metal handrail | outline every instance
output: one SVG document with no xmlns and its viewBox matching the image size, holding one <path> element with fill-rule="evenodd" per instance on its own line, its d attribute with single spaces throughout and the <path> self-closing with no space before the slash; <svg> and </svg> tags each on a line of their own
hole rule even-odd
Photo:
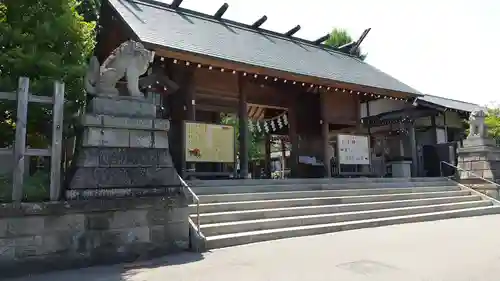
<svg viewBox="0 0 500 281">
<path fill-rule="evenodd" d="M 200 229 L 200 200 L 199 198 L 184 180 L 179 176 L 180 181 L 184 188 L 185 190 L 186 188 L 191 195 L 196 204 L 197 217 L 196 228 L 198 234 L 200 234 L 201 230 Z"/>
<path fill-rule="evenodd" d="M 476 174 L 458 167 L 451 164 L 445 161 L 440 161 L 440 174 L 443 178 L 444 175 L 443 174 L 442 164 L 446 164 L 448 166 L 456 169 L 467 173 L 471 175 L 480 179 L 484 180 L 484 181 L 494 185 L 498 188 L 500 188 L 500 184 L 494 182 L 483 177 L 479 176 Z"/>
</svg>

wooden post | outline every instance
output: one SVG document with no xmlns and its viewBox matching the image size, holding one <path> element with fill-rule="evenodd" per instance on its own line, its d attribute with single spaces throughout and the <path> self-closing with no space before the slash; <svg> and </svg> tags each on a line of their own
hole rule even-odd
<svg viewBox="0 0 500 281">
<path fill-rule="evenodd" d="M 243 80 L 241 76 L 239 76 L 238 79 L 239 103 L 238 111 L 239 119 L 239 137 L 240 149 L 239 153 L 240 159 L 240 178 L 247 178 L 248 176 L 248 123 L 247 97 L 246 93 L 243 89 Z"/>
<path fill-rule="evenodd" d="M 330 155 L 329 136 L 329 124 L 326 112 L 326 99 L 325 95 L 328 93 L 322 92 L 320 97 L 321 101 L 320 105 L 321 117 L 321 128 L 323 143 L 323 158 L 324 166 L 326 173 L 325 172 L 325 177 L 329 178 L 332 176 L 331 169 Z"/>
<path fill-rule="evenodd" d="M 265 137 L 264 142 L 265 140 L 265 173 L 267 178 L 271 178 L 271 141 L 270 134 L 266 134 Z"/>
<path fill-rule="evenodd" d="M 54 84 L 54 93 L 53 116 L 51 156 L 50 190 L 50 200 L 55 201 L 59 200 L 61 192 L 61 167 L 62 139 L 63 126 L 64 104 L 64 94 L 65 88 L 63 83 L 56 81 Z"/>
<path fill-rule="evenodd" d="M 281 155 L 280 159 L 281 165 L 281 172 L 280 174 L 281 178 L 284 178 L 284 176 L 286 168 L 286 148 L 285 143 L 283 139 L 281 139 Z"/>
<path fill-rule="evenodd" d="M 436 145 L 438 140 L 437 137 L 437 130 L 436 121 L 436 117 L 437 116 L 433 115 L 431 117 L 431 130 L 433 131 L 432 136 L 433 140 L 433 144 Z"/>
<path fill-rule="evenodd" d="M 414 122 L 412 122 L 409 127 L 409 132 L 410 142 L 412 157 L 412 173 L 413 177 L 417 177 L 418 175 L 418 159 L 417 146 L 416 137 L 415 126 Z"/>
<path fill-rule="evenodd" d="M 447 143 L 449 142 L 448 139 L 448 127 L 446 117 L 446 109 L 443 113 L 443 118 L 445 138 L 445 142 Z"/>
<path fill-rule="evenodd" d="M 19 203 L 22 199 L 23 193 L 23 182 L 25 162 L 26 138 L 26 128 L 27 120 L 28 102 L 29 78 L 25 77 L 19 78 L 17 96 L 17 109 L 16 130 L 14 150 L 14 162 L 15 164 L 13 172 L 13 181 L 12 200 Z"/>
<path fill-rule="evenodd" d="M 289 99 L 293 99 L 291 104 L 288 110 L 289 136 L 291 145 L 290 158 L 290 168 L 291 172 L 290 174 L 292 178 L 299 177 L 299 162 L 298 164 L 299 156 L 299 141 L 297 115 L 297 95 L 292 95 Z"/>
</svg>

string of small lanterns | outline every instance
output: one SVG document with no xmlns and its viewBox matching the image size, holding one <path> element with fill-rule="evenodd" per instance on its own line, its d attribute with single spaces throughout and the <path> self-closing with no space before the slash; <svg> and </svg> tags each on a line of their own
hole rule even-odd
<svg viewBox="0 0 500 281">
<path fill-rule="evenodd" d="M 253 73 L 240 71 L 203 64 L 183 60 L 161 57 L 160 58 L 160 62 L 165 62 L 168 60 L 172 61 L 175 64 L 183 65 L 187 67 L 191 66 L 195 66 L 198 68 L 202 68 L 207 69 L 213 71 L 217 71 L 230 73 L 235 74 L 240 73 L 244 76 L 256 79 L 262 76 L 265 80 L 279 83 L 290 84 L 304 87 L 313 88 L 323 89 L 327 91 L 347 93 L 351 94 L 355 94 L 359 96 L 365 96 L 375 98 L 381 98 L 393 100 L 407 101 L 406 99 L 366 92 L 350 90 L 350 89 L 321 85 L 286 79 Z"/>
</svg>

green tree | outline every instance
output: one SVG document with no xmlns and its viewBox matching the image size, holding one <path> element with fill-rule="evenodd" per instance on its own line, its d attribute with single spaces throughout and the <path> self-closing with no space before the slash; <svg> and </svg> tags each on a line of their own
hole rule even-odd
<svg viewBox="0 0 500 281">
<path fill-rule="evenodd" d="M 488 109 L 487 116 L 485 119 L 485 123 L 488 128 L 488 135 L 496 139 L 500 139 L 500 108 L 498 107 L 493 107 Z"/>
<path fill-rule="evenodd" d="M 71 116 L 84 102 L 83 78 L 86 67 L 86 63 L 95 45 L 95 38 L 94 34 L 95 22 L 87 22 L 77 12 L 79 2 L 75 0 L 4 0 L 0 5 L 0 91 L 14 91 L 17 87 L 17 81 L 20 76 L 30 77 L 30 92 L 40 95 L 53 96 L 53 81 L 58 80 L 65 82 L 65 97 L 69 102 L 65 112 Z M 45 147 L 50 143 L 51 127 L 51 108 L 30 104 L 28 115 L 28 145 L 35 147 Z M 0 106 L 0 111 L 3 115 L 0 121 L 0 146 L 10 145 L 14 141 L 12 132 L 15 127 L 14 105 L 3 102 Z"/>
<path fill-rule="evenodd" d="M 330 34 L 329 40 L 325 41 L 326 45 L 334 47 L 339 47 L 349 43 L 353 42 L 352 38 L 345 29 L 334 28 Z M 363 60 L 365 59 L 367 55 L 362 53 L 359 47 L 354 54 L 356 56 Z"/>
<path fill-rule="evenodd" d="M 80 4 L 77 9 L 78 13 L 83 16 L 84 20 L 88 22 L 95 21 L 97 21 L 99 18 L 100 9 L 101 5 L 101 0 L 82 0 Z"/>
<path fill-rule="evenodd" d="M 249 133 L 249 160 L 263 159 L 264 150 L 263 152 L 262 148 L 262 143 L 264 140 L 264 133 L 255 130 Z M 228 114 L 221 114 L 221 123 L 223 124 L 230 125 L 235 127 L 236 135 L 236 142 L 237 152 L 239 152 L 239 121 L 237 116 Z"/>
</svg>

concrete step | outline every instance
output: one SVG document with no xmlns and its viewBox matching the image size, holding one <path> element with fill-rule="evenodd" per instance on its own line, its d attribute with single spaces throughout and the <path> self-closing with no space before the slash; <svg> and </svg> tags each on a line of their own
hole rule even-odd
<svg viewBox="0 0 500 281">
<path fill-rule="evenodd" d="M 456 186 L 436 186 L 434 187 L 397 188 L 360 189 L 328 190 L 291 191 L 286 191 L 276 192 L 272 191 L 268 192 L 252 193 L 221 194 L 203 195 L 199 195 L 200 201 L 204 203 L 237 202 L 244 201 L 269 200 L 281 199 L 304 198 L 328 197 L 349 196 L 374 195 L 401 193 L 418 193 L 427 192 L 450 191 L 455 191 L 460 189 Z"/>
<path fill-rule="evenodd" d="M 430 221 L 445 219 L 496 214 L 500 214 L 500 207 L 496 206 L 481 207 L 428 213 L 389 217 L 334 223 L 298 226 L 276 229 L 270 229 L 246 232 L 242 232 L 206 237 L 206 249 L 219 248 L 256 242 L 286 238 L 327 233 L 348 230 L 397 224 Z"/>
<path fill-rule="evenodd" d="M 231 211 L 263 209 L 291 207 L 327 205 L 340 204 L 361 203 L 406 200 L 411 200 L 429 198 L 431 198 L 465 196 L 471 195 L 471 192 L 467 190 L 458 190 L 456 191 L 424 192 L 420 193 L 411 193 L 391 194 L 373 195 L 351 196 L 329 197 L 301 198 L 250 201 L 230 202 L 214 203 L 200 204 L 200 213 L 227 212 Z M 196 213 L 196 205 L 190 205 L 191 209 L 190 210 L 191 213 Z"/>
<path fill-rule="evenodd" d="M 224 186 L 244 186 L 267 185 L 299 184 L 328 184 L 345 183 L 349 184 L 356 183 L 397 183 L 420 182 L 450 182 L 447 178 L 441 177 L 394 178 L 361 178 L 298 178 L 276 179 L 241 179 L 219 180 L 193 180 L 187 181 L 188 185 L 191 187 Z"/>
<path fill-rule="evenodd" d="M 322 214 L 375 210 L 408 207 L 432 205 L 465 202 L 481 201 L 480 195 L 470 195 L 468 196 L 447 197 L 410 200 L 389 201 L 381 202 L 375 202 L 348 204 L 329 205 L 309 206 L 278 208 L 236 211 L 213 213 L 204 213 L 200 214 L 200 222 L 203 224 L 210 224 L 235 221 L 254 220 L 268 218 L 274 218 L 298 216 Z M 197 223 L 197 214 L 190 215 L 193 222 Z"/>
<path fill-rule="evenodd" d="M 201 232 L 206 236 L 212 236 L 232 233 L 254 231 L 258 230 L 282 228 L 292 227 L 304 225 L 323 224 L 370 219 L 389 217 L 402 216 L 426 213 L 441 212 L 453 210 L 492 206 L 492 202 L 482 200 L 480 201 L 466 202 L 421 206 L 398 208 L 352 212 L 323 214 L 275 218 L 264 219 L 243 221 L 238 221 L 210 224 L 201 224 Z"/>
<path fill-rule="evenodd" d="M 243 193 L 272 192 L 291 191 L 324 190 L 355 189 L 365 189 L 388 188 L 406 188 L 423 187 L 444 186 L 448 186 L 453 183 L 449 181 L 438 180 L 440 181 L 429 181 L 415 182 L 411 181 L 405 182 L 363 182 L 341 183 L 317 183 L 295 184 L 291 183 L 275 184 L 231 185 L 227 185 L 197 186 L 191 188 L 198 195 L 220 194 Z"/>
</svg>

